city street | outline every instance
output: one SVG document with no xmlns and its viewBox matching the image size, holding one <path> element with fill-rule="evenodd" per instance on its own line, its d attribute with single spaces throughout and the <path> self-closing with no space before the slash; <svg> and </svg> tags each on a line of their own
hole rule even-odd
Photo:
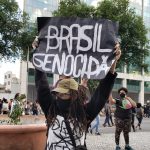
<svg viewBox="0 0 150 150">
<path fill-rule="evenodd" d="M 100 129 L 101 133 L 114 133 L 115 131 L 115 127 L 104 127 L 102 126 L 104 122 L 105 118 L 106 117 L 101 117 L 100 122 Z M 140 132 L 150 132 L 150 118 L 143 118 L 143 121 L 141 126 L 142 130 Z M 137 124 L 137 120 L 135 117 L 135 127 Z M 137 131 L 139 132 L 139 130 Z"/>
<path fill-rule="evenodd" d="M 115 127 L 102 127 L 102 125 L 104 121 L 104 117 L 101 117 L 101 127 L 100 132 L 101 130 L 101 135 L 94 135 L 88 134 L 87 137 L 87 145 L 89 150 L 115 150 L 115 146 L 114 135 Z M 150 118 L 144 118 L 143 121 L 142 126 L 142 130 L 130 133 L 130 144 L 134 149 L 135 150 L 149 150 L 150 148 L 150 140 L 149 142 L 150 136 Z M 123 136 L 121 133 L 121 137 L 120 144 L 121 148 L 124 149 L 124 141 Z"/>
</svg>

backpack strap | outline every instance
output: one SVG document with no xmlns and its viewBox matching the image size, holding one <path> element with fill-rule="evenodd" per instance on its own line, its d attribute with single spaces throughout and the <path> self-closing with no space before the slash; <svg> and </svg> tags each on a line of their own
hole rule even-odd
<svg viewBox="0 0 150 150">
<path fill-rule="evenodd" d="M 64 121 L 66 125 L 67 130 L 71 140 L 74 147 L 76 147 L 76 143 L 72 132 L 71 129 L 70 125 L 68 121 L 68 120 L 65 119 Z"/>
</svg>

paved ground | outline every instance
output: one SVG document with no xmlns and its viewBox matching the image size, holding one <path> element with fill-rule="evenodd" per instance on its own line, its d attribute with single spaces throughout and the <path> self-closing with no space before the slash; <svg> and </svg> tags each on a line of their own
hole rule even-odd
<svg viewBox="0 0 150 150">
<path fill-rule="evenodd" d="M 104 122 L 105 117 L 101 117 L 100 122 L 100 129 L 101 135 L 95 135 L 87 134 L 87 142 L 88 150 L 115 150 L 115 144 L 114 137 L 115 127 L 103 127 L 102 125 Z M 135 132 L 131 132 L 130 135 L 130 144 L 134 149 L 135 150 L 150 150 L 150 118 L 144 118 L 142 124 L 142 130 L 138 130 Z M 36 116 L 34 121 L 37 122 L 39 122 L 40 119 L 40 122 L 44 123 L 45 121 L 45 120 L 44 116 Z M 124 141 L 123 136 L 121 133 L 120 145 L 122 149 L 123 150 L 124 148 Z M 34 117 L 32 116 L 23 116 L 23 119 L 32 120 L 30 119 Z M 0 120 L 2 119 L 6 119 L 6 116 L 2 115 L 2 117 L 0 114 Z M 137 124 L 137 120 L 135 120 L 135 124 Z"/>
<path fill-rule="evenodd" d="M 87 137 L 87 144 L 88 150 L 115 150 L 114 134 L 110 133 L 111 134 L 107 133 L 108 134 L 104 133 L 103 134 L 95 136 L 95 135 L 88 134 Z M 150 132 L 131 132 L 130 135 L 130 144 L 134 149 L 135 150 L 150 150 Z M 123 136 L 121 133 L 121 138 L 120 145 L 122 149 L 123 150 L 124 148 L 124 141 Z"/>
<path fill-rule="evenodd" d="M 115 150 L 115 142 L 114 137 L 115 127 L 103 127 L 102 124 L 104 123 L 105 117 L 101 117 L 100 122 L 100 129 L 101 135 L 97 135 L 97 136 L 89 134 L 87 136 L 87 142 L 88 150 Z M 150 118 L 144 118 L 142 124 L 142 130 L 138 130 L 135 132 L 131 132 L 130 135 L 130 144 L 134 149 L 135 150 L 150 150 Z M 120 145 L 122 149 L 123 150 L 124 150 L 124 141 L 122 133 L 121 135 L 120 141 Z M 135 126 L 137 123 L 137 121 L 135 117 Z"/>
<path fill-rule="evenodd" d="M 115 131 L 115 127 L 105 127 L 105 128 L 101 125 L 104 123 L 105 117 L 101 117 L 100 120 L 100 131 L 103 133 L 114 133 Z M 142 125 L 141 124 L 142 130 L 141 131 L 137 131 L 140 132 L 142 131 L 143 132 L 150 132 L 150 118 L 143 118 Z M 135 125 L 137 125 L 137 120 L 135 117 Z"/>
</svg>

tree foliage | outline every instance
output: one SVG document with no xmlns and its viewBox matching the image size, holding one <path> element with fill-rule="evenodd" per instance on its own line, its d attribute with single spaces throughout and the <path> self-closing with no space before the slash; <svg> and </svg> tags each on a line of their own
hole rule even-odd
<svg viewBox="0 0 150 150">
<path fill-rule="evenodd" d="M 13 60 L 21 56 L 25 56 L 27 52 L 27 47 L 32 44 L 31 43 L 33 40 L 35 34 L 34 34 L 33 30 L 30 30 L 29 21 L 28 23 L 29 18 L 27 14 L 21 11 L 18 6 L 17 2 L 14 1 L 16 0 L 0 0 L 0 58 L 6 60 Z"/>
<path fill-rule="evenodd" d="M 89 6 L 79 0 L 62 0 L 60 3 L 58 10 L 53 13 L 54 16 L 62 16 L 67 17 L 71 16 L 76 17 L 82 17 L 101 18 L 110 19 L 110 20 L 119 22 L 119 35 L 121 39 L 121 42 L 122 56 L 119 62 L 119 66 L 124 65 L 126 62 L 128 66 L 131 66 L 140 70 L 140 68 L 144 66 L 146 69 L 148 65 L 143 63 L 143 58 L 144 58 L 149 55 L 148 50 L 148 40 L 146 34 L 147 34 L 147 30 L 143 22 L 142 17 L 136 15 L 135 11 L 129 7 L 129 0 L 104 0 L 98 3 L 97 7 Z"/>
<path fill-rule="evenodd" d="M 103 18 L 110 19 L 116 21 L 118 21 L 120 26 L 119 27 L 119 33 L 121 40 L 122 58 L 121 56 L 120 64 L 128 63 L 126 64 L 129 66 L 131 66 L 138 69 L 139 71 L 142 67 L 146 67 L 144 68 L 147 69 L 147 65 L 143 63 L 143 59 L 150 54 L 148 52 L 149 47 L 148 44 L 149 42 L 146 35 L 147 35 L 147 30 L 143 22 L 143 20 L 141 16 L 136 15 L 135 10 L 129 7 L 129 0 L 104 0 L 98 4 L 97 10 L 95 15 L 97 16 L 101 16 Z"/>
<path fill-rule="evenodd" d="M 21 124 L 20 119 L 21 115 L 22 117 L 23 109 L 23 101 L 26 97 L 26 95 L 24 94 L 22 94 L 16 98 L 16 102 L 14 106 L 13 107 L 12 111 L 9 116 L 10 120 L 10 124 L 12 124 L 16 125 Z"/>
<path fill-rule="evenodd" d="M 85 3 L 84 3 L 79 0 L 64 0 L 60 1 L 59 7 L 58 10 L 57 10 L 53 12 L 53 16 L 57 16 L 70 17 L 81 17 L 83 18 L 88 17 L 92 17 L 95 10 L 95 8 L 91 6 L 89 6 Z"/>
</svg>

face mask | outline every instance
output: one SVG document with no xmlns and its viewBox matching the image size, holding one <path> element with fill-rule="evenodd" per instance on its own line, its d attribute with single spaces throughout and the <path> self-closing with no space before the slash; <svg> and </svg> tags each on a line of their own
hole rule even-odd
<svg viewBox="0 0 150 150">
<path fill-rule="evenodd" d="M 120 97 L 123 98 L 125 98 L 125 94 L 124 93 L 120 93 Z"/>
<path fill-rule="evenodd" d="M 62 111 L 60 112 L 65 112 L 69 109 L 71 101 L 72 100 L 64 100 L 60 98 L 59 97 L 56 101 L 58 108 Z"/>
</svg>

